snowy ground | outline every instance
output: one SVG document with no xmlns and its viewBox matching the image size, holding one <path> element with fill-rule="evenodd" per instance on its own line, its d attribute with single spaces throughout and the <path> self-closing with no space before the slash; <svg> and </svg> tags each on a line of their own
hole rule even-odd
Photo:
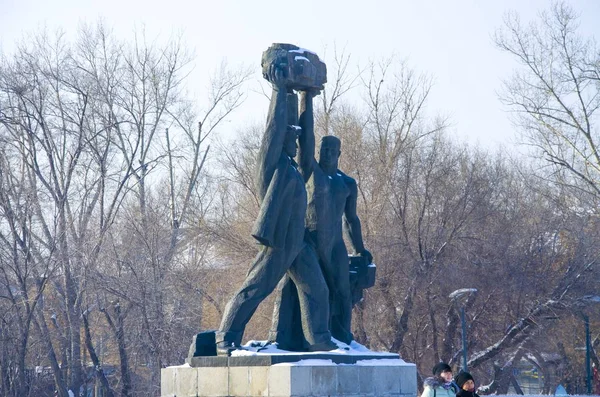
<svg viewBox="0 0 600 397">
<path fill-rule="evenodd" d="M 231 353 L 231 357 L 274 355 L 296 355 L 301 354 L 304 356 L 329 354 L 338 355 L 349 355 L 370 356 L 374 359 L 359 360 L 354 364 L 337 364 L 329 359 L 304 359 L 300 361 L 274 364 L 280 366 L 295 366 L 310 365 L 315 366 L 338 365 L 384 366 L 409 365 L 395 354 L 387 352 L 380 352 L 372 351 L 353 340 L 350 345 L 332 338 L 332 341 L 338 345 L 338 349 L 325 352 L 321 351 L 315 352 L 294 352 L 278 349 L 277 343 L 271 343 L 267 341 L 260 341 L 252 340 L 243 345 L 241 349 L 235 350 Z M 170 366 L 170 368 L 189 367 L 188 363 L 176 366 Z"/>
<path fill-rule="evenodd" d="M 384 357 L 389 356 L 397 357 L 396 355 L 386 352 L 380 352 L 372 351 L 353 340 L 350 345 L 344 343 L 332 338 L 332 341 L 338 345 L 338 349 L 325 352 L 321 351 L 315 352 L 305 352 L 299 353 L 278 349 L 277 343 L 270 343 L 266 341 L 258 341 L 252 340 L 243 345 L 243 349 L 234 350 L 230 356 L 276 355 L 296 354 L 309 355 L 320 355 L 324 354 L 349 355 L 374 356 Z M 404 360 L 396 359 L 397 360 L 404 362 Z"/>
<path fill-rule="evenodd" d="M 243 349 L 232 351 L 231 357 L 248 356 L 275 355 L 295 355 L 299 354 L 306 355 L 321 355 L 325 353 L 335 355 L 352 355 L 369 356 L 377 359 L 360 360 L 351 365 L 372 366 L 384 365 L 385 366 L 406 365 L 408 364 L 393 353 L 372 351 L 353 340 L 349 345 L 332 338 L 332 341 L 338 345 L 338 349 L 330 351 L 306 352 L 299 353 L 278 349 L 277 343 L 270 343 L 267 341 L 258 341 L 252 340 L 243 345 Z M 335 365 L 350 365 L 348 364 L 337 364 L 329 359 L 304 359 L 299 361 L 286 363 L 274 364 L 280 366 L 287 366 L 310 365 L 314 366 Z"/>
</svg>

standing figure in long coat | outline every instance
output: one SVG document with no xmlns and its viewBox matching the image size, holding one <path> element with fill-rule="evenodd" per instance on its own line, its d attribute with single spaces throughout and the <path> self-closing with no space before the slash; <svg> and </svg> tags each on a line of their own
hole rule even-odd
<svg viewBox="0 0 600 397">
<path fill-rule="evenodd" d="M 274 289 L 286 273 L 295 283 L 300 304 L 302 329 L 311 351 L 335 349 L 328 326 L 329 312 L 327 305 L 323 303 L 328 301 L 328 289 L 315 254 L 304 242 L 307 199 L 305 184 L 307 176 L 301 175 L 294 160 L 297 150 L 296 140 L 301 129 L 296 126 L 288 125 L 288 118 L 286 77 L 282 68 L 273 63 L 268 74 L 268 80 L 274 85 L 266 128 L 259 153 L 256 178 L 258 193 L 262 201 L 259 213 L 252 234 L 262 246 L 242 286 L 227 305 L 216 338 L 218 355 L 226 355 L 240 346 L 245 327 L 259 305 Z"/>
</svg>

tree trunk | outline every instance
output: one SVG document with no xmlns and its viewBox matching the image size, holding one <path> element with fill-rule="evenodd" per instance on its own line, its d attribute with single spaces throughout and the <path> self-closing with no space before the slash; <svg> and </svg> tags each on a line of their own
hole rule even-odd
<svg viewBox="0 0 600 397">
<path fill-rule="evenodd" d="M 432 339 L 434 358 L 434 362 L 440 362 L 440 358 L 438 341 L 437 328 L 437 323 L 435 317 L 435 312 L 434 308 L 432 304 L 430 287 L 428 287 L 426 291 L 426 298 L 429 315 L 432 331 Z"/>
<path fill-rule="evenodd" d="M 67 385 L 63 377 L 63 373 L 56 357 L 55 351 L 51 339 L 51 334 L 49 331 L 43 312 L 42 305 L 38 305 L 38 314 L 39 320 L 35 321 L 36 324 L 47 350 L 47 357 L 50 363 L 52 369 L 56 387 L 60 397 L 69 397 L 68 394 Z"/>
<path fill-rule="evenodd" d="M 124 319 L 118 302 L 114 307 L 116 323 L 111 318 L 107 310 L 103 310 L 108 323 L 116 338 L 119 353 L 121 378 L 122 384 L 121 393 L 123 397 L 129 397 L 131 393 L 131 377 L 128 364 L 128 357 L 126 348 L 126 344 L 124 326 Z"/>
<path fill-rule="evenodd" d="M 90 332 L 88 319 L 87 315 L 83 315 L 83 321 L 85 333 L 85 343 L 89 353 L 96 372 L 96 377 L 100 379 L 105 394 L 103 395 L 106 397 L 114 397 L 114 394 L 106 377 L 103 370 L 102 365 L 99 360 L 94 348 L 92 341 Z"/>
</svg>

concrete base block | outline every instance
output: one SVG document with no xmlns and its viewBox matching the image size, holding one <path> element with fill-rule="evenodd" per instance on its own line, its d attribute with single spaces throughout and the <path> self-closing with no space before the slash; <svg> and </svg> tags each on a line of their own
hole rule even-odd
<svg viewBox="0 0 600 397">
<path fill-rule="evenodd" d="M 244 366 L 190 367 L 186 365 L 162 369 L 161 376 L 161 397 L 215 397 L 219 396 L 272 397 L 371 396 L 417 397 L 416 366 L 397 359 L 374 359 L 360 361 L 355 364 L 336 364 L 327 360 L 306 360 L 294 363 L 284 363 L 267 366 Z"/>
<path fill-rule="evenodd" d="M 269 367 L 249 367 L 249 396 L 268 396 Z"/>
<path fill-rule="evenodd" d="M 161 397 L 176 397 L 175 390 L 175 375 L 178 371 L 177 370 L 178 367 L 170 367 L 161 370 Z"/>
<path fill-rule="evenodd" d="M 229 391 L 229 383 L 230 367 L 201 367 L 195 368 L 198 372 L 198 383 L 197 396 L 216 397 L 227 397 L 231 395 Z"/>
<path fill-rule="evenodd" d="M 248 396 L 249 394 L 250 383 L 249 374 L 249 367 L 229 367 L 229 394 L 239 396 Z"/>
<path fill-rule="evenodd" d="M 198 368 L 181 368 L 179 371 L 175 372 L 175 383 L 174 387 L 175 391 L 175 395 L 178 397 L 196 397 L 198 390 Z"/>
</svg>

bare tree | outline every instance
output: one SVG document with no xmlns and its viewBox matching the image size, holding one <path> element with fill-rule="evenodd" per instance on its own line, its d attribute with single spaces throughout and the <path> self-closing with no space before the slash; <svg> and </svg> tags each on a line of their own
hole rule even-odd
<svg viewBox="0 0 600 397">
<path fill-rule="evenodd" d="M 116 40 L 104 25 L 92 26 L 83 26 L 74 42 L 67 41 L 62 34 L 52 36 L 43 31 L 21 46 L 12 57 L 3 59 L 0 83 L 0 132 L 3 145 L 2 158 L 2 242 L 15 266 L 2 268 L 6 293 L 23 326 L 19 338 L 23 346 L 21 356 L 25 357 L 31 320 L 47 347 L 47 359 L 53 368 L 56 386 L 61 395 L 85 389 L 83 357 L 89 353 L 95 365 L 100 365 L 90 321 L 94 308 L 101 308 L 118 346 L 124 395 L 131 395 L 132 389 L 125 332 L 131 332 L 125 322 L 132 309 L 142 318 L 139 340 L 148 357 L 153 376 L 150 384 L 155 392 L 159 382 L 160 367 L 170 360 L 164 358 L 165 345 L 169 344 L 167 300 L 170 279 L 166 276 L 181 262 L 177 257 L 195 242 L 190 225 L 197 225 L 211 206 L 202 174 L 208 151 L 207 138 L 243 101 L 242 85 L 249 75 L 245 69 L 232 69 L 223 64 L 211 82 L 208 107 L 202 114 L 196 112 L 184 89 L 189 60 L 179 39 L 170 40 L 163 46 L 146 43 L 144 37 L 138 35 L 130 46 Z M 126 263 L 140 289 L 109 281 L 120 274 L 129 251 L 136 259 Z M 115 236 L 123 237 L 122 231 L 133 232 L 125 240 L 131 245 L 114 256 Z M 106 310 L 105 301 L 124 301 L 125 310 Z M 97 373 L 108 394 L 111 388 L 101 369 Z M 27 304 L 24 314 L 17 308 L 25 297 Z M 24 268 L 30 272 L 19 279 Z M 21 379 L 18 387 L 25 387 L 25 380 Z"/>
<path fill-rule="evenodd" d="M 547 162 L 551 169 L 563 173 L 560 182 L 596 195 L 600 192 L 599 176 L 600 168 L 600 155 L 598 148 L 597 112 L 600 106 L 600 57 L 592 37 L 583 37 L 578 30 L 578 16 L 566 2 L 556 2 L 549 11 L 542 13 L 537 21 L 524 25 L 516 13 L 506 15 L 504 27 L 496 31 L 495 42 L 498 47 L 512 56 L 520 65 L 512 78 L 506 81 L 501 97 L 503 103 L 515 112 L 515 121 L 521 129 L 526 142 L 534 148 Z"/>
<path fill-rule="evenodd" d="M 347 52 L 346 48 L 339 50 L 334 43 L 333 54 L 333 62 L 329 62 L 329 73 L 328 82 L 317 99 L 318 105 L 316 108 L 315 123 L 317 135 L 329 135 L 333 133 L 332 118 L 337 113 L 338 107 L 343 105 L 344 96 L 356 87 L 361 74 L 360 69 L 353 73 L 349 68 L 353 66 L 351 62 L 351 54 Z M 324 56 L 328 55 L 325 52 Z"/>
</svg>

